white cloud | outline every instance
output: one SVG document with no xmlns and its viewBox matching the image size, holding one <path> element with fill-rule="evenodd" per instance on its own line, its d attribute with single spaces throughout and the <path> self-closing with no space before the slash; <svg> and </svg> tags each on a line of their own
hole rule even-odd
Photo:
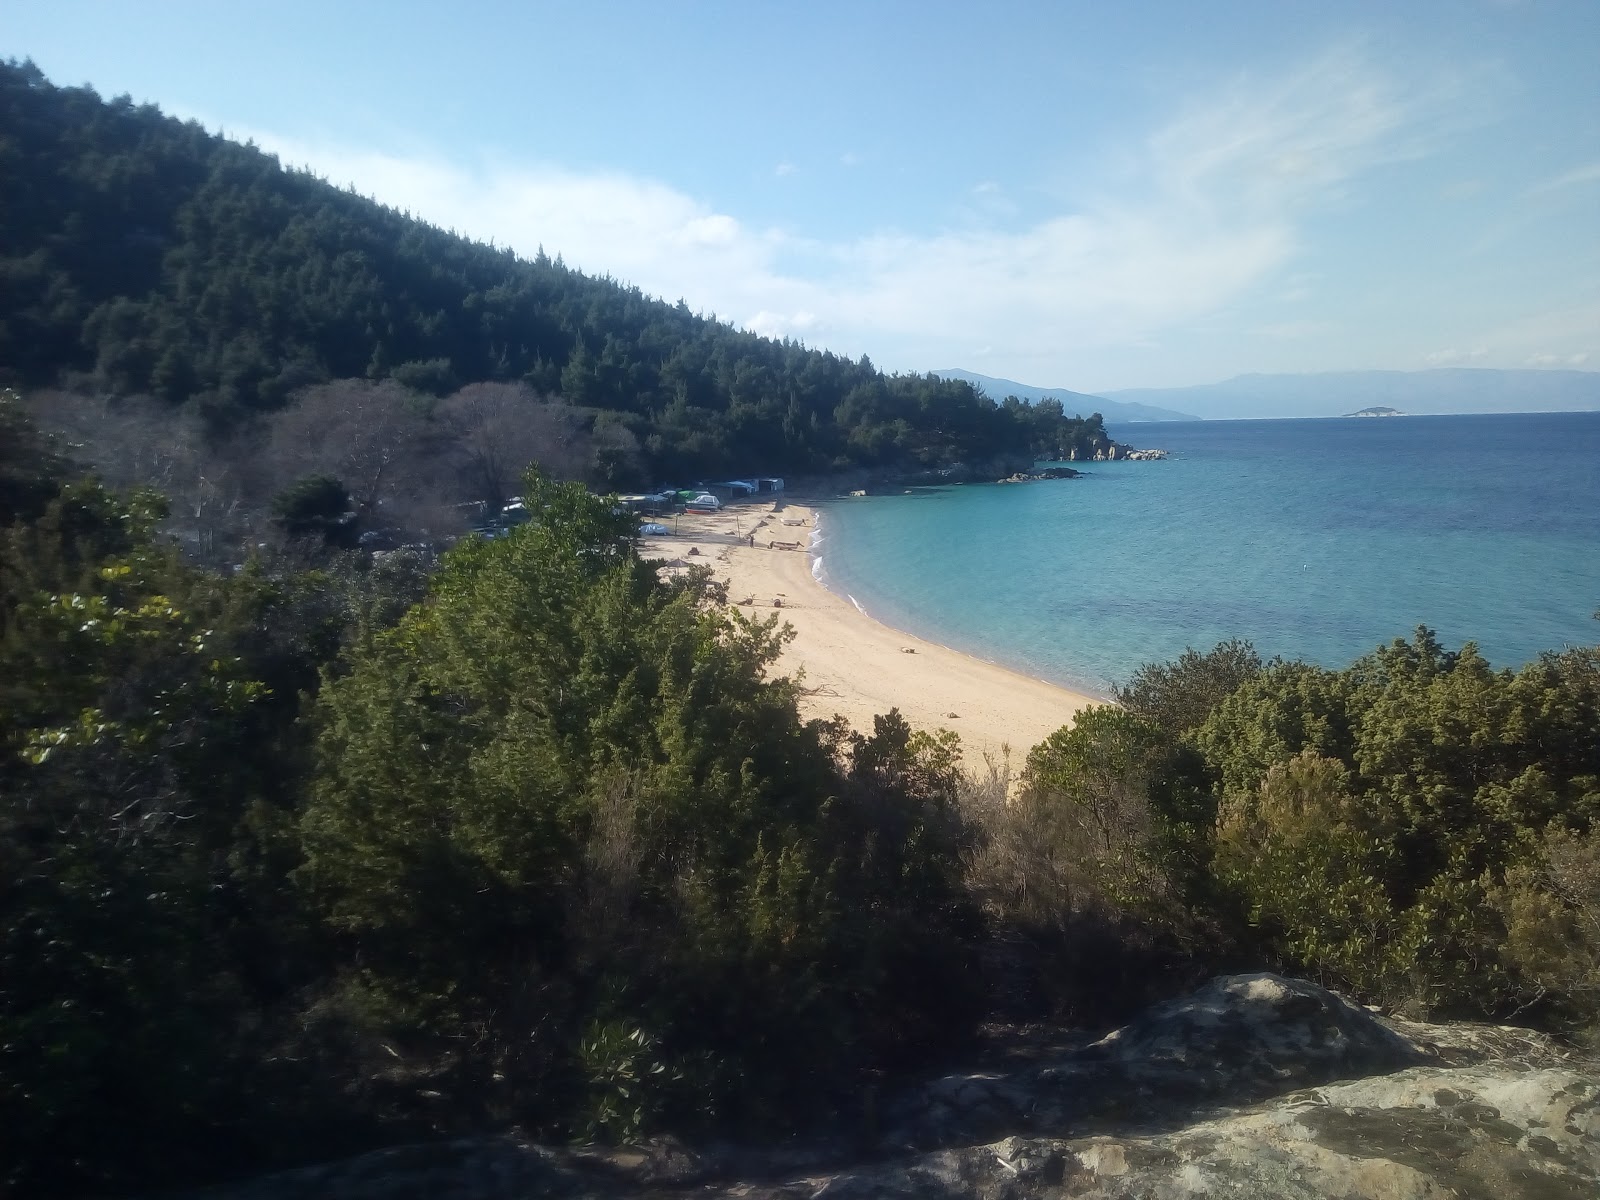
<svg viewBox="0 0 1600 1200">
<path fill-rule="evenodd" d="M 1218 311 L 1278 274 L 1297 252 L 1301 219 L 1372 166 L 1419 151 L 1419 87 L 1405 100 L 1356 53 L 1346 48 L 1271 79 L 1240 77 L 1212 96 L 1193 99 L 1138 147 L 1132 177 L 1115 191 L 1017 228 L 1001 228 L 1003 188 L 993 179 L 976 184 L 977 218 L 956 231 L 874 232 L 824 243 L 778 228 L 758 228 L 664 183 L 617 172 L 576 172 L 553 166 L 392 155 L 297 143 L 256 133 L 258 145 L 432 222 L 530 254 L 539 246 L 588 272 L 605 273 L 773 336 L 811 336 L 844 353 L 868 352 L 888 365 L 924 366 L 991 349 L 999 362 L 1037 354 L 1045 345 L 1064 355 L 1084 348 L 1146 346 L 1166 329 Z M 1315 323 L 1287 322 L 1260 327 L 1267 337 L 1307 336 Z M 853 151 L 839 160 L 847 167 L 861 161 Z"/>
<path fill-rule="evenodd" d="M 1521 366 L 1578 369 L 1600 356 L 1600 300 L 1534 312 L 1485 331 L 1471 350 L 1441 350 L 1426 356 L 1427 364 L 1434 366 L 1483 364 L 1510 367 Z"/>
<path fill-rule="evenodd" d="M 1529 187 L 1524 194 L 1530 197 L 1593 183 L 1600 182 L 1600 161 L 1577 167 L 1554 177 L 1539 182 Z"/>
<path fill-rule="evenodd" d="M 778 313 L 762 310 L 744 322 L 744 327 L 752 332 L 776 339 L 791 337 L 804 338 L 807 334 L 820 329 L 816 314 L 803 310 L 791 313 Z"/>
<path fill-rule="evenodd" d="M 1438 367 L 1460 365 L 1468 363 L 1480 362 L 1488 357 L 1489 351 L 1484 345 L 1465 350 L 1451 348 L 1424 354 L 1424 361 L 1430 366 Z"/>
<path fill-rule="evenodd" d="M 790 176 L 796 174 L 799 169 L 796 164 L 787 160 L 779 162 L 775 167 L 773 172 L 775 176 L 780 178 Z"/>
<path fill-rule="evenodd" d="M 1429 92 L 1419 88 L 1403 96 L 1396 86 L 1369 66 L 1353 48 L 1339 48 L 1277 78 L 1240 77 L 1218 95 L 1195 102 L 1149 140 L 1157 167 L 1169 191 L 1202 208 L 1219 204 L 1278 217 L 1287 209 L 1313 203 L 1353 175 L 1372 166 L 1421 152 L 1411 135 Z"/>
</svg>

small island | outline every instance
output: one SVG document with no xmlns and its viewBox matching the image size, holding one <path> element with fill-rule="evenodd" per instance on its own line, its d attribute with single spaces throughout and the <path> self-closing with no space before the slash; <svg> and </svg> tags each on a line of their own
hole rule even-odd
<svg viewBox="0 0 1600 1200">
<path fill-rule="evenodd" d="M 1354 413 L 1344 415 L 1348 417 L 1360 417 L 1364 418 L 1379 417 L 1393 417 L 1406 415 L 1400 411 L 1390 407 L 1378 406 L 1366 407 Z"/>
</svg>

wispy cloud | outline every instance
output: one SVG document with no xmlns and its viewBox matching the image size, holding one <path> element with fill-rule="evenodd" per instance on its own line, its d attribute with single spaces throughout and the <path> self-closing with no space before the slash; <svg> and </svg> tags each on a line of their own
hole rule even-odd
<svg viewBox="0 0 1600 1200">
<path fill-rule="evenodd" d="M 1469 350 L 1447 349 L 1425 355 L 1427 366 L 1489 365 L 1579 369 L 1600 356 L 1600 301 L 1589 302 L 1532 312 L 1485 331 Z"/>
<path fill-rule="evenodd" d="M 1355 50 L 1343 48 L 1274 77 L 1243 76 L 1186 103 L 1136 147 L 1133 169 L 1090 202 L 1040 218 L 1023 228 L 1002 227 L 999 207 L 978 202 L 975 219 L 958 230 L 880 231 L 825 243 L 787 229 L 758 228 L 666 184 L 617 172 L 579 173 L 552 166 L 361 153 L 254 134 L 262 146 L 436 223 L 528 253 L 540 246 L 587 271 L 608 273 L 672 300 L 678 297 L 771 336 L 796 335 L 849 352 L 871 347 L 875 358 L 923 365 L 992 347 L 997 358 L 1034 353 L 1044 344 L 1062 349 L 1143 344 L 1175 325 L 1216 312 L 1265 282 L 1275 281 L 1298 250 L 1302 220 L 1378 164 L 1424 152 L 1433 110 L 1428 89 L 1413 84 L 1404 92 Z M 1307 336 L 1306 322 L 1262 326 L 1264 336 Z M 992 179 L 972 188 L 973 201 L 998 202 L 1003 189 Z M 796 168 L 785 160 L 773 172 L 782 177 Z"/>
<path fill-rule="evenodd" d="M 1529 197 L 1541 195 L 1590 184 L 1600 183 L 1600 161 L 1580 166 L 1556 176 L 1531 185 L 1524 194 Z"/>
<path fill-rule="evenodd" d="M 1424 360 L 1427 365 L 1436 367 L 1455 366 L 1479 362 L 1487 358 L 1489 354 L 1488 347 L 1477 346 L 1467 349 L 1448 348 L 1424 354 Z"/>
<path fill-rule="evenodd" d="M 787 160 L 779 162 L 774 168 L 773 174 L 780 178 L 790 176 L 795 174 L 799 171 L 799 167 L 794 163 Z"/>
<path fill-rule="evenodd" d="M 1296 341 L 1328 333 L 1336 329 L 1333 321 L 1306 319 L 1271 323 L 1252 328 L 1249 332 L 1259 336 L 1281 341 Z"/>
</svg>

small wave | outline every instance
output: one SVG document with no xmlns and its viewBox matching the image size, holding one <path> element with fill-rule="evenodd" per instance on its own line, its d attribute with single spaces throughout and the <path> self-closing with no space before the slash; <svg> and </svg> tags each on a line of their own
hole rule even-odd
<svg viewBox="0 0 1600 1200">
<path fill-rule="evenodd" d="M 813 514 L 813 527 L 808 538 L 808 552 L 811 556 L 811 572 L 814 579 L 825 587 L 823 560 L 820 550 L 823 540 L 820 514 Z"/>
<path fill-rule="evenodd" d="M 846 596 L 862 616 L 871 618 L 867 611 L 853 595 L 846 593 Z"/>
</svg>

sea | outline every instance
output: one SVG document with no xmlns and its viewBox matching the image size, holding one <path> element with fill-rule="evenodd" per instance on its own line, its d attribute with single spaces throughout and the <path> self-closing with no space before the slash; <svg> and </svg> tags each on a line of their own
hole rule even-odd
<svg viewBox="0 0 1600 1200">
<path fill-rule="evenodd" d="M 1600 417 L 1587 413 L 1220 421 L 1126 425 L 1109 430 L 1118 441 L 1170 451 L 1166 461 L 1075 464 L 1082 479 L 955 486 L 825 502 L 813 541 L 813 571 L 823 583 L 888 625 L 1068 687 L 1107 697 L 1140 666 L 1234 638 L 1250 640 L 1260 653 L 1339 667 L 1426 624 L 1451 648 L 1471 640 L 1495 667 L 1519 667 L 1547 651 L 1600 639 Z"/>
</svg>

